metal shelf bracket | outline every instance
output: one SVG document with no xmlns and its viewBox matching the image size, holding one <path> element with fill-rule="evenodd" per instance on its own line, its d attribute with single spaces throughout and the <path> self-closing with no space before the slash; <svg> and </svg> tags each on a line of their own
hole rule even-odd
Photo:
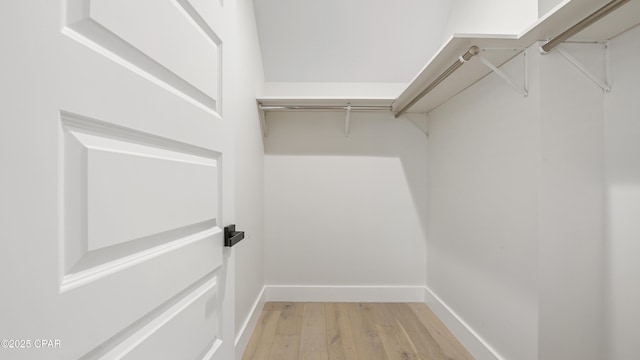
<svg viewBox="0 0 640 360">
<path fill-rule="evenodd" d="M 260 123 L 262 131 L 263 138 L 267 138 L 269 133 L 268 129 L 267 116 L 267 111 L 261 108 L 261 105 L 258 105 L 258 108 Z"/>
<path fill-rule="evenodd" d="M 349 133 L 350 120 L 351 110 L 351 105 L 349 104 L 347 104 L 345 115 L 345 137 L 348 137 Z"/>
<path fill-rule="evenodd" d="M 609 47 L 609 42 L 605 42 L 603 47 L 605 60 L 604 63 L 605 69 L 604 74 L 604 79 L 595 74 L 585 66 L 577 59 L 560 46 L 555 47 L 555 51 L 577 69 L 580 71 L 596 84 L 606 93 L 611 92 L 610 77 Z M 603 44 L 601 43 L 594 43 L 595 45 L 600 46 Z"/>
<path fill-rule="evenodd" d="M 512 87 L 519 93 L 525 97 L 528 97 L 528 64 L 527 51 L 526 48 L 523 52 L 524 64 L 523 68 L 524 76 L 524 84 L 525 85 L 521 86 L 517 84 L 504 72 L 494 65 L 487 59 L 481 55 L 477 55 L 477 57 L 480 61 L 508 83 Z M 488 48 L 483 50 L 489 50 Z"/>
</svg>

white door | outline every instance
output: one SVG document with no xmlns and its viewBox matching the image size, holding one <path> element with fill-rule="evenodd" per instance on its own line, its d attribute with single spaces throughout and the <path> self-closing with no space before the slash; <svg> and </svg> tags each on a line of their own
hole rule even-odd
<svg viewBox="0 0 640 360">
<path fill-rule="evenodd" d="M 223 45 L 231 25 L 227 0 L 1 0 L 0 5 L 0 160 L 0 340 L 0 359 L 177 359 L 233 359 L 233 275 L 229 265 L 232 253 L 223 246 L 223 224 L 232 222 L 233 203 L 232 178 L 232 128 L 222 112 Z"/>
</svg>

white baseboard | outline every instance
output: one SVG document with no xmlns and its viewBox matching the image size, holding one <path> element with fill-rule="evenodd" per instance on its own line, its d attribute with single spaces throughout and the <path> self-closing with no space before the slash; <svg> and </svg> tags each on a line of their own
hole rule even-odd
<svg viewBox="0 0 640 360">
<path fill-rule="evenodd" d="M 424 288 L 424 301 L 427 305 L 473 356 L 477 360 L 505 360 L 487 343 L 469 326 L 450 308 L 436 295 L 428 288 Z"/>
<path fill-rule="evenodd" d="M 258 321 L 265 302 L 269 301 L 288 302 L 424 302 L 477 360 L 505 360 L 436 295 L 429 289 L 423 286 L 302 286 L 280 285 L 267 285 L 262 290 L 255 302 L 250 315 L 243 325 L 235 340 L 236 359 L 240 360 L 246 348 Z"/>
<path fill-rule="evenodd" d="M 239 332 L 235 340 L 235 348 L 236 360 L 240 360 L 248 344 L 252 334 L 258 322 L 261 313 L 264 307 L 266 300 L 266 292 L 264 286 L 263 288 L 253 305 L 251 312 Z"/>
<path fill-rule="evenodd" d="M 266 295 L 267 301 L 315 302 L 424 302 L 424 286 L 302 286 L 280 285 L 268 285 L 266 288 Z"/>
</svg>

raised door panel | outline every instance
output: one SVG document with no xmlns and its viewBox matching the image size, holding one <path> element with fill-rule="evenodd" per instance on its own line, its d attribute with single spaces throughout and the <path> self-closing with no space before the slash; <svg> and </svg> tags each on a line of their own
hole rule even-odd
<svg viewBox="0 0 640 360">
<path fill-rule="evenodd" d="M 219 5 L 198 5 L 198 10 L 188 0 L 135 0 L 69 0 L 66 16 L 66 33 L 93 49 L 163 87 L 168 87 L 177 95 L 185 98 L 215 113 L 221 113 L 222 67 L 222 36 L 225 22 L 222 9 Z"/>
<path fill-rule="evenodd" d="M 64 186 L 64 219 L 65 235 L 63 261 L 63 290 L 87 273 L 109 264 L 132 264 L 160 251 L 172 249 L 196 236 L 202 238 L 222 231 L 218 223 L 219 204 L 219 153 L 180 142 L 105 124 L 97 126 L 97 122 L 64 114 L 63 118 Z M 222 258 L 212 258 L 218 266 L 222 262 Z"/>
<path fill-rule="evenodd" d="M 217 182 L 218 176 L 216 160 L 174 151 L 86 134 L 71 132 L 87 149 L 86 170 L 88 251 L 92 251 L 127 242 L 189 227 L 209 221 L 209 226 L 215 226 L 217 214 Z"/>
<path fill-rule="evenodd" d="M 222 231 L 218 223 L 220 210 L 220 154 L 211 150 L 68 113 L 63 113 L 62 157 L 63 237 L 61 244 L 61 306 L 67 310 L 59 312 L 59 321 L 67 324 L 67 338 L 78 337 L 77 330 L 91 326 L 91 340 L 72 350 L 72 356 L 88 359 L 117 358 L 130 354 L 151 353 L 173 354 L 177 351 L 213 354 L 221 345 L 220 305 L 222 300 L 220 286 L 226 275 L 223 265 Z M 166 337 L 188 336 L 190 340 L 178 346 L 167 342 Z"/>
<path fill-rule="evenodd" d="M 103 343 L 81 357 L 80 360 L 101 359 L 165 359 L 169 360 L 182 359 L 209 359 L 219 348 L 222 343 L 220 339 L 221 335 L 218 290 L 218 277 L 208 275 L 181 292 L 175 297 L 159 306 Z"/>
</svg>

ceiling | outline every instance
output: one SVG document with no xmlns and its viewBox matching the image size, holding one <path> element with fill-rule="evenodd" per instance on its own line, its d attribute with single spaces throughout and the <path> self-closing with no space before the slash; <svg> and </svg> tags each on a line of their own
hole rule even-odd
<svg viewBox="0 0 640 360">
<path fill-rule="evenodd" d="M 448 0 L 253 0 L 265 74 L 266 82 L 362 82 L 409 83 L 442 45 L 446 24 L 452 1 Z"/>
</svg>

